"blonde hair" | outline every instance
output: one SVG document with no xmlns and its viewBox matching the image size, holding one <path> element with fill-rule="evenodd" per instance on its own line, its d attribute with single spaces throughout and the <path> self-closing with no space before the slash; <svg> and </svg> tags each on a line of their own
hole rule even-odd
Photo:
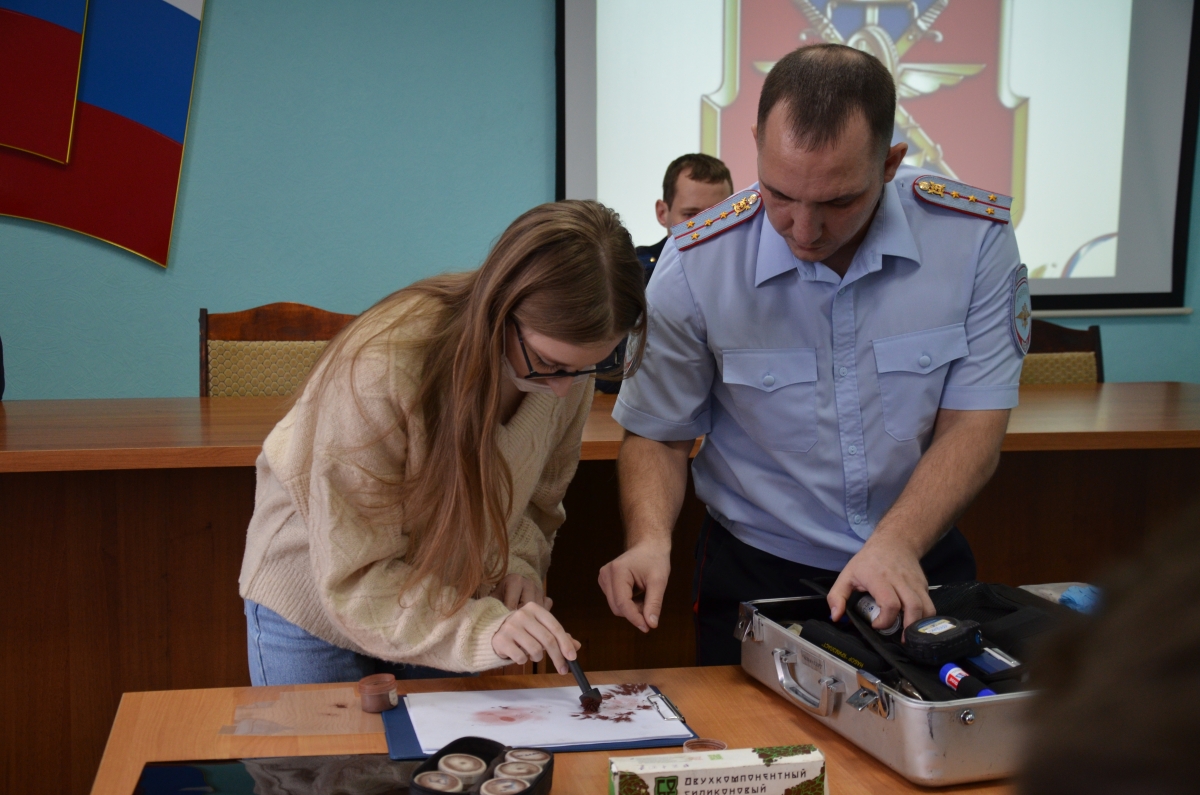
<svg viewBox="0 0 1200 795">
<path fill-rule="evenodd" d="M 500 237 L 479 269 L 473 272 L 439 275 L 417 282 L 386 297 L 348 326 L 329 347 L 321 359 L 352 356 L 351 365 L 365 345 L 412 321 L 415 311 L 432 312 L 428 334 L 416 341 L 422 365 L 413 407 L 422 413 L 427 447 L 421 467 L 385 485 L 395 496 L 393 511 L 402 508 L 410 541 L 406 557 L 413 570 L 404 591 L 428 580 L 431 600 L 450 586 L 455 599 L 435 606 L 454 613 L 485 584 L 497 584 L 507 573 L 508 548 L 507 521 L 512 509 L 512 476 L 497 447 L 505 325 L 511 317 L 523 328 L 570 344 L 593 344 L 632 334 L 626 376 L 635 372 L 640 361 L 647 324 L 643 272 L 629 236 L 615 212 L 594 201 L 565 201 L 537 206 L 516 219 Z M 414 310 L 400 309 L 399 317 L 361 343 L 347 344 L 356 329 L 407 304 Z"/>
</svg>

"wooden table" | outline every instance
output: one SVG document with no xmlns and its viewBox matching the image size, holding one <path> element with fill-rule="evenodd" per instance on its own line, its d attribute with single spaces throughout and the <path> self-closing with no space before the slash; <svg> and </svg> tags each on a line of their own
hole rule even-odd
<svg viewBox="0 0 1200 795">
<path fill-rule="evenodd" d="M 126 693 L 121 702 L 92 791 L 92 795 L 131 795 L 145 762 L 225 759 L 276 756 L 387 753 L 381 721 L 375 717 L 373 733 L 275 737 L 220 734 L 221 727 L 232 723 L 237 705 L 274 700 L 284 691 L 344 688 L 335 684 L 290 687 L 242 688 Z M 825 753 L 829 790 L 840 795 L 933 792 L 909 783 L 823 725 L 788 704 L 734 667 L 640 670 L 590 674 L 592 683 L 646 682 L 659 686 L 683 712 L 692 728 L 702 736 L 722 739 L 733 748 L 805 743 L 813 743 Z M 653 751 L 642 751 L 557 754 L 553 792 L 562 795 L 592 795 L 607 791 L 607 757 L 617 755 L 644 755 Z M 570 678 L 557 675 L 401 682 L 408 692 L 566 686 L 574 683 Z M 995 795 L 1012 791 L 1004 781 L 944 788 L 935 792 L 966 792 Z"/>
<path fill-rule="evenodd" d="M 158 398 L 140 399 L 0 402 L 0 472 L 29 472 L 253 466 L 263 440 L 285 411 L 285 401 L 278 398 Z M 1029 386 L 1021 388 L 1021 405 L 1014 410 L 1003 450 L 1007 451 L 1200 448 L 1200 385 L 1167 382 L 1058 386 Z M 584 461 L 616 459 L 623 431 L 610 415 L 616 397 L 597 393 L 584 433 L 581 457 Z"/>
<path fill-rule="evenodd" d="M 0 625 L 0 727 L 0 790 L 84 793 L 91 784 L 121 693 L 135 691 L 248 685 L 244 620 L 236 586 L 254 495 L 253 464 L 263 440 L 283 410 L 279 399 L 180 399 L 0 402 L 0 590 L 6 614 Z M 1145 531 L 1193 500 L 1200 466 L 1200 385 L 1154 383 L 1022 388 L 998 473 L 959 522 L 977 554 L 980 578 L 1014 584 L 1091 578 L 1106 564 L 1135 549 Z M 672 576 L 659 630 L 645 636 L 611 614 L 595 581 L 599 565 L 620 553 L 623 544 L 613 462 L 622 432 L 609 416 L 612 398 L 600 396 L 585 431 L 582 464 L 565 500 L 569 520 L 558 536 L 549 581 L 557 615 L 585 645 L 580 658 L 589 670 L 686 666 L 694 659 L 690 590 L 693 549 L 704 507 L 690 495 L 677 524 Z M 64 683 L 39 695 L 32 682 Z"/>
</svg>

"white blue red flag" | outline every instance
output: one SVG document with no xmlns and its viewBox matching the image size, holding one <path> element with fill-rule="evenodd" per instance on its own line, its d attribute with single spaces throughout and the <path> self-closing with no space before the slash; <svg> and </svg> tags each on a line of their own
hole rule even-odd
<svg viewBox="0 0 1200 795">
<path fill-rule="evenodd" d="M 203 0 L 89 0 L 81 25 L 82 57 L 78 65 L 78 85 L 69 132 L 69 155 L 62 164 L 30 146 L 0 149 L 0 214 L 45 222 L 96 237 L 166 266 L 170 243 L 199 40 Z M 66 37 L 59 30 L 73 30 L 66 25 L 79 18 L 76 0 L 0 0 L 0 30 L 7 21 L 19 19 L 23 52 L 42 53 L 44 43 Z M 3 47 L 11 36 L 0 32 L 0 98 L 8 82 L 24 86 L 23 114 L 38 113 L 58 101 L 35 89 L 41 77 L 22 75 L 9 79 L 4 71 Z M 11 124 L 17 135 L 40 135 L 48 143 L 60 123 L 49 120 Z M 0 121 L 0 145 L 8 132 Z"/>
</svg>

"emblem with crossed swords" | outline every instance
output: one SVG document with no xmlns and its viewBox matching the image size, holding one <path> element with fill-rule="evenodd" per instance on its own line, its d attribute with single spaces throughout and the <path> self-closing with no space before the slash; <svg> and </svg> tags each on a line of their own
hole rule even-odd
<svg viewBox="0 0 1200 795">
<path fill-rule="evenodd" d="M 942 34 L 932 27 L 951 0 L 936 0 L 921 14 L 914 0 L 829 0 L 824 14 L 808 0 L 791 0 L 824 42 L 847 45 L 871 54 L 880 60 L 892 74 L 897 86 L 896 125 L 914 146 L 904 160 L 907 164 L 919 167 L 928 164 L 953 180 L 958 177 L 944 158 L 941 146 L 934 142 L 902 104 L 902 100 L 932 93 L 944 86 L 953 86 L 985 69 L 983 64 L 906 63 L 901 59 L 917 41 L 927 37 L 941 42 Z M 903 6 L 909 10 L 913 21 L 895 42 L 886 30 L 879 25 L 879 8 L 885 6 Z M 833 9 L 839 5 L 860 6 L 864 9 L 864 25 L 846 39 L 832 23 Z M 755 68 L 765 74 L 773 67 L 775 62 L 755 61 Z"/>
</svg>

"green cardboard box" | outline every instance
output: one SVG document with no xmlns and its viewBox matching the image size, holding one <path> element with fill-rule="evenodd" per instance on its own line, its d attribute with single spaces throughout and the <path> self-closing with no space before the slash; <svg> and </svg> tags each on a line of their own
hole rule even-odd
<svg viewBox="0 0 1200 795">
<path fill-rule="evenodd" d="M 828 795 L 824 755 L 812 744 L 632 757 L 610 757 L 610 795 Z"/>
</svg>

